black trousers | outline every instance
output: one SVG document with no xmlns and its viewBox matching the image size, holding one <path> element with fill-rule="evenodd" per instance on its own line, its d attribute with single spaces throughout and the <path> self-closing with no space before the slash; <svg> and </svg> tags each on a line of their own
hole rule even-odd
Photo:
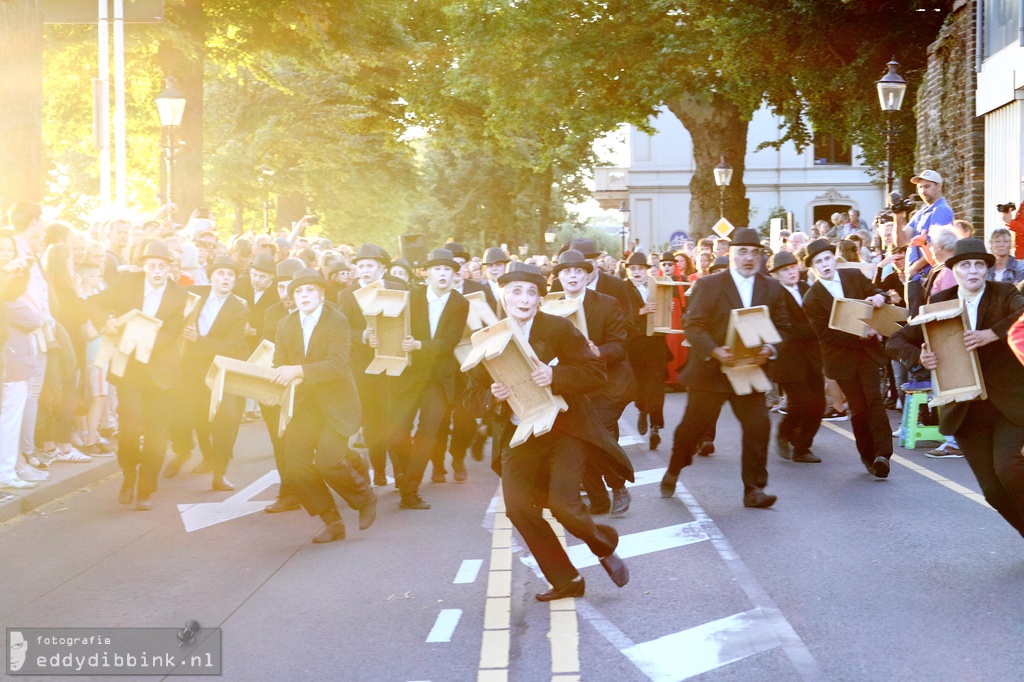
<svg viewBox="0 0 1024 682">
<path fill-rule="evenodd" d="M 308 402 L 297 409 L 285 432 L 284 438 L 287 478 L 289 485 L 303 506 L 311 516 L 319 515 L 337 508 L 328 486 L 336 491 L 352 509 L 359 509 L 374 496 L 367 481 L 352 463 L 359 456 L 348 447 L 348 436 L 340 433 L 328 425 L 318 406 Z"/>
<path fill-rule="evenodd" d="M 268 430 L 273 450 L 275 462 L 281 481 L 278 494 L 279 497 L 298 497 L 286 475 L 287 467 L 287 461 L 283 435 L 278 437 L 278 426 L 280 415 L 280 405 L 265 405 L 261 403 L 260 408 L 264 422 Z"/>
<path fill-rule="evenodd" d="M 355 378 L 362 408 L 362 421 L 363 439 L 367 447 L 371 465 L 375 476 L 384 476 L 386 471 L 389 404 L 388 384 L 385 374 L 373 375 L 362 372 L 356 374 Z"/>
<path fill-rule="evenodd" d="M 450 452 L 453 461 L 464 461 L 467 450 L 472 443 L 477 431 L 477 422 L 474 416 L 462 405 L 461 400 L 456 399 L 451 407 L 442 419 L 438 433 L 436 445 L 431 460 L 434 471 L 443 472 L 446 452 Z M 465 391 L 468 383 L 464 374 L 460 372 L 455 378 L 455 396 L 461 396 Z"/>
<path fill-rule="evenodd" d="M 596 556 L 603 557 L 613 553 L 618 543 L 618 532 L 610 526 L 595 524 L 582 502 L 579 490 L 587 459 L 586 444 L 577 438 L 555 431 L 539 437 L 532 437 L 525 443 L 511 450 L 505 455 L 502 465 L 502 486 L 507 516 L 523 538 L 549 583 L 555 587 L 561 587 L 579 575 L 550 525 L 542 516 L 544 506 L 549 507 L 556 520 L 570 533 L 584 542 Z"/>
<path fill-rule="evenodd" d="M 755 487 L 762 488 L 767 485 L 767 446 L 771 428 L 764 394 L 756 392 L 744 396 L 728 393 L 706 391 L 689 388 L 686 411 L 674 434 L 672 453 L 668 469 L 668 475 L 677 476 L 683 468 L 692 464 L 696 448 L 716 423 L 724 403 L 728 401 L 742 428 L 741 463 L 741 476 L 745 491 Z"/>
<path fill-rule="evenodd" d="M 957 442 L 976 477 L 986 500 L 1024 537 L 1024 454 L 1020 451 L 1024 445 L 1024 428 L 1013 424 L 988 400 L 971 402 L 966 417 L 955 434 Z"/>
<path fill-rule="evenodd" d="M 636 380 L 636 405 L 639 411 L 648 414 L 650 427 L 663 428 L 665 424 L 663 411 L 665 396 L 665 386 L 667 359 L 667 347 L 663 337 L 661 335 L 634 340 L 628 347 L 627 355 Z"/>
<path fill-rule="evenodd" d="M 125 478 L 124 487 L 132 487 L 137 483 L 139 496 L 148 495 L 156 491 L 159 472 L 163 464 L 167 445 L 171 414 L 176 408 L 173 391 L 166 389 L 160 389 L 147 378 L 143 378 L 138 382 L 122 382 L 117 385 L 119 430 L 118 439 L 118 461 Z M 144 437 L 141 446 L 139 437 Z"/>
<path fill-rule="evenodd" d="M 856 373 L 853 379 L 836 380 L 847 399 L 850 415 L 851 424 L 860 458 L 866 464 L 870 464 L 879 456 L 889 458 L 893 455 L 892 429 L 888 419 L 881 390 L 881 367 L 864 352 L 850 353 L 849 361 L 854 367 Z"/>
<path fill-rule="evenodd" d="M 447 396 L 442 385 L 435 381 L 428 381 L 419 392 L 392 401 L 392 426 L 387 443 L 396 472 L 396 479 L 400 476 L 399 489 L 403 495 L 417 493 L 427 464 L 433 454 L 438 438 L 437 434 L 449 409 Z M 414 422 L 416 428 L 413 436 Z"/>
<path fill-rule="evenodd" d="M 174 390 L 176 408 L 171 418 L 170 437 L 173 451 L 184 458 L 191 453 L 194 433 L 204 462 L 209 463 L 213 473 L 223 475 L 232 456 L 244 408 L 244 398 L 225 395 L 213 422 L 209 421 L 210 390 L 202 383 L 189 383 Z"/>
<path fill-rule="evenodd" d="M 778 430 L 779 435 L 791 443 L 795 454 L 802 455 L 809 452 L 815 436 L 819 428 L 825 408 L 824 381 L 820 374 L 802 381 L 786 382 L 779 384 L 786 396 L 787 414 L 783 417 Z"/>
<path fill-rule="evenodd" d="M 604 484 L 613 489 L 625 488 L 625 479 L 612 473 L 604 472 L 592 461 L 588 460 L 584 473 L 583 484 L 591 505 L 604 506 L 610 503 L 609 496 Z M 592 400 L 594 410 L 599 422 L 612 436 L 616 441 L 619 437 L 618 420 L 623 411 L 624 407 L 600 395 Z"/>
</svg>

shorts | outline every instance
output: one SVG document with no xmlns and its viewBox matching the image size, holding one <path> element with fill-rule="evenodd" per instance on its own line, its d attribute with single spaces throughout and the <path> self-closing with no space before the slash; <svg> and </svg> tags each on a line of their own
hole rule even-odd
<svg viewBox="0 0 1024 682">
<path fill-rule="evenodd" d="M 109 385 L 107 379 L 107 370 L 90 364 L 87 366 L 88 372 L 88 379 L 89 393 L 90 397 L 104 397 L 108 395 Z"/>
</svg>

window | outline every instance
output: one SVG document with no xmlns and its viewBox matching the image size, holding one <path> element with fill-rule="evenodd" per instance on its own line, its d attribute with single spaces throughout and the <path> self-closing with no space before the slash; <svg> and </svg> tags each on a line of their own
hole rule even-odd
<svg viewBox="0 0 1024 682">
<path fill-rule="evenodd" d="M 989 57 L 1015 42 L 1018 34 L 1022 0 L 983 0 L 984 57 Z"/>
<path fill-rule="evenodd" d="M 851 148 L 832 134 L 818 134 L 814 138 L 814 165 L 852 165 L 852 153 Z"/>
</svg>

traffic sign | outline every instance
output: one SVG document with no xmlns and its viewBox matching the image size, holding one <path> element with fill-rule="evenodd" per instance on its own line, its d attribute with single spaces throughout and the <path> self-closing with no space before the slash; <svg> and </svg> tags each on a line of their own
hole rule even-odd
<svg viewBox="0 0 1024 682">
<path fill-rule="evenodd" d="M 728 237 L 734 229 L 734 226 L 726 219 L 723 216 L 712 228 L 712 232 L 713 232 L 722 238 L 728 238 Z"/>
</svg>

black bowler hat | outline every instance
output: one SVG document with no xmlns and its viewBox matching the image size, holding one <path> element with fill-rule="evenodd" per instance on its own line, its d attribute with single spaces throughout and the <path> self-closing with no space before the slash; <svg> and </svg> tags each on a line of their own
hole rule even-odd
<svg viewBox="0 0 1024 682">
<path fill-rule="evenodd" d="M 598 249 L 594 240 L 590 238 L 578 238 L 571 240 L 569 248 L 583 253 L 585 258 L 598 258 L 602 252 Z"/>
<path fill-rule="evenodd" d="M 660 255 L 660 262 L 665 263 L 675 263 L 675 252 L 665 252 Z"/>
<path fill-rule="evenodd" d="M 509 271 L 505 273 L 498 278 L 498 285 L 504 286 L 512 282 L 518 281 L 532 283 L 536 285 L 540 296 L 546 295 L 547 291 L 547 283 L 538 266 L 531 264 L 520 262 L 510 262 Z"/>
<path fill-rule="evenodd" d="M 294 273 L 293 279 L 288 285 L 288 293 L 289 297 L 294 297 L 294 292 L 297 287 L 308 284 L 316 285 L 326 290 L 327 285 L 327 281 L 319 271 L 312 268 L 302 268 Z"/>
<path fill-rule="evenodd" d="M 175 260 L 169 248 L 165 242 L 158 240 L 153 240 L 146 245 L 142 259 L 156 258 L 171 262 Z"/>
<path fill-rule="evenodd" d="M 237 277 L 239 269 L 235 262 L 230 256 L 224 255 L 217 257 L 211 264 L 207 266 L 207 275 L 211 276 L 213 272 L 219 269 L 231 269 Z"/>
<path fill-rule="evenodd" d="M 471 257 L 462 243 L 450 242 L 443 247 L 451 252 L 453 257 L 460 257 L 467 261 L 469 261 Z"/>
<path fill-rule="evenodd" d="M 640 265 L 646 267 L 650 267 L 650 263 L 648 261 L 647 255 L 641 251 L 637 251 L 632 253 L 626 263 L 626 266 Z"/>
<path fill-rule="evenodd" d="M 304 262 L 296 258 L 286 258 L 277 263 L 275 281 L 291 280 L 294 274 L 305 267 Z"/>
<path fill-rule="evenodd" d="M 720 256 L 715 258 L 711 265 L 708 272 L 712 274 L 718 271 L 723 269 L 727 269 L 730 265 L 728 256 Z"/>
<path fill-rule="evenodd" d="M 738 228 L 730 236 L 730 247 L 747 246 L 763 247 L 759 233 L 754 228 Z"/>
<path fill-rule="evenodd" d="M 251 266 L 252 269 L 274 275 L 276 271 L 276 265 L 274 257 L 267 253 L 260 253 L 254 260 Z"/>
<path fill-rule="evenodd" d="M 586 260 L 583 253 L 570 249 L 560 255 L 558 263 L 552 270 L 552 274 L 557 277 L 562 270 L 572 267 L 580 268 L 589 273 L 593 272 L 593 264 Z"/>
<path fill-rule="evenodd" d="M 505 254 L 504 250 L 499 247 L 490 247 L 485 252 L 483 263 L 485 265 L 504 263 L 509 263 L 509 257 Z"/>
<path fill-rule="evenodd" d="M 823 252 L 827 251 L 834 254 L 836 247 L 824 239 L 818 239 L 811 242 L 806 246 L 804 258 L 804 264 L 809 268 L 815 256 Z"/>
<path fill-rule="evenodd" d="M 360 260 L 367 259 L 375 260 L 386 266 L 390 265 L 391 259 L 387 252 L 382 248 L 373 244 L 362 244 L 352 262 L 354 263 Z"/>
<path fill-rule="evenodd" d="M 792 265 L 797 265 L 798 263 L 795 256 L 790 251 L 781 251 L 776 253 L 769 259 L 768 266 L 769 272 L 773 272 Z"/>
<path fill-rule="evenodd" d="M 963 260 L 983 260 L 988 267 L 993 267 L 996 258 L 986 250 L 983 240 L 975 238 L 959 239 L 955 244 L 953 256 L 946 260 L 944 264 L 946 268 L 953 268 L 954 265 Z"/>
<path fill-rule="evenodd" d="M 412 267 L 406 259 L 400 257 L 394 259 L 391 263 L 391 267 L 395 267 L 395 266 L 403 268 L 407 273 L 411 282 L 413 278 L 413 274 Z"/>
<path fill-rule="evenodd" d="M 431 251 L 428 259 L 421 267 L 428 268 L 439 265 L 451 267 L 455 271 L 460 270 L 461 266 L 454 260 L 454 256 L 451 250 L 444 248 Z"/>
</svg>

